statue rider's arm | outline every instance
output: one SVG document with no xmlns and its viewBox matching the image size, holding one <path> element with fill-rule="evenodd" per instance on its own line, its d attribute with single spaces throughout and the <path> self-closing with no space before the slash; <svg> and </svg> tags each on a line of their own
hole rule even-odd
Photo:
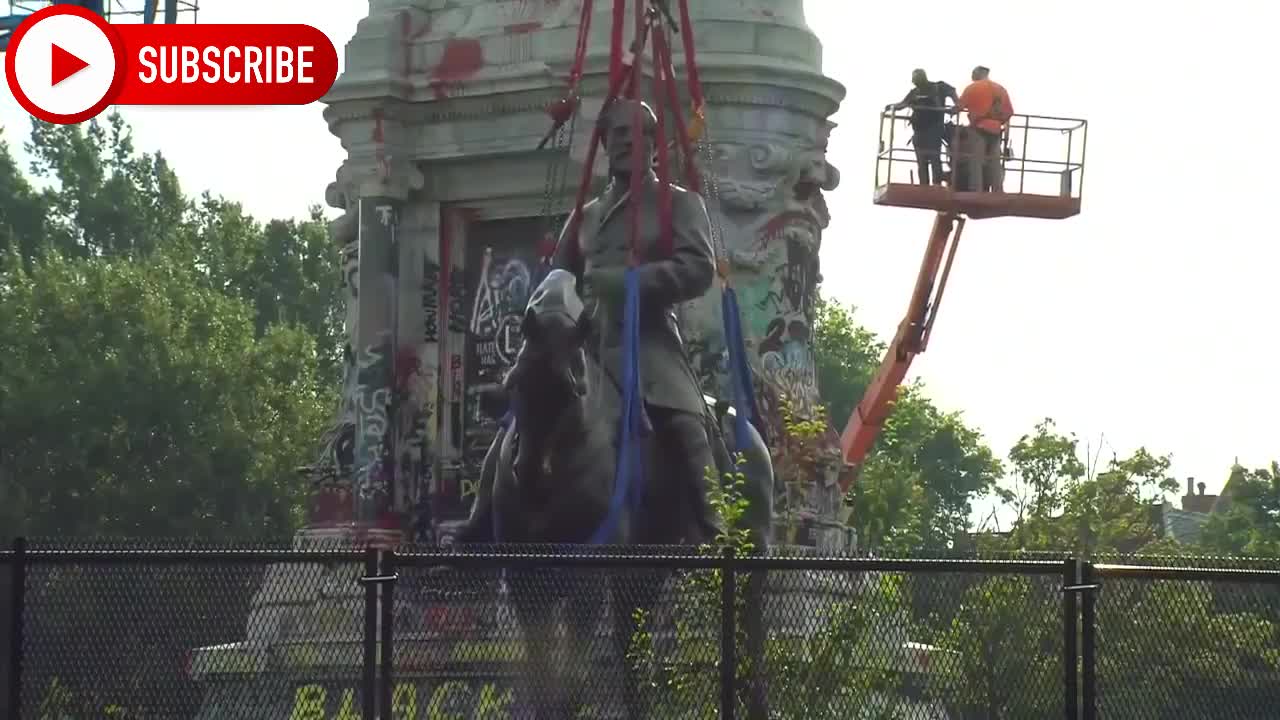
<svg viewBox="0 0 1280 720">
<path fill-rule="evenodd" d="M 715 263 L 709 219 L 704 199 L 693 191 L 673 192 L 673 229 L 671 256 L 642 264 L 638 271 L 640 295 L 644 303 L 671 304 L 687 302 L 701 297 L 711 288 L 715 277 Z"/>
</svg>

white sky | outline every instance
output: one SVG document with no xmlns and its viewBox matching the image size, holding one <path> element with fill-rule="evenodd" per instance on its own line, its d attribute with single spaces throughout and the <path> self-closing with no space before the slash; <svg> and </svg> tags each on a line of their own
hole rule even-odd
<svg viewBox="0 0 1280 720">
<path fill-rule="evenodd" d="M 1271 212 L 1277 179 L 1271 162 L 1279 108 L 1274 29 L 1280 25 L 1280 5 L 1268 0 L 1176 3 L 1024 0 L 970 4 L 921 0 L 909 4 L 806 0 L 808 20 L 825 44 L 825 71 L 850 89 L 831 139 L 829 159 L 842 171 L 843 185 L 827 197 L 834 216 L 823 245 L 824 291 L 859 307 L 858 320 L 887 338 L 904 311 L 932 219 L 928 212 L 876 207 L 870 202 L 880 107 L 903 96 L 914 66 L 962 88 L 972 65 L 987 64 L 1021 112 L 1088 118 L 1090 125 L 1083 214 L 1068 221 L 1005 219 L 969 223 L 929 350 L 913 367 L 939 406 L 963 410 L 1000 456 L 1039 419 L 1051 415 L 1065 429 L 1124 454 L 1140 445 L 1173 455 L 1176 476 L 1193 475 L 1218 490 L 1233 460 L 1259 467 L 1280 456 L 1274 420 L 1280 389 L 1275 373 L 1274 275 L 1280 263 L 1280 233 Z M 125 109 L 142 150 L 163 149 L 191 193 L 207 189 L 242 202 L 258 217 L 301 215 L 318 202 L 343 157 L 338 141 L 328 133 L 317 106 L 282 108 Z M 289 0 L 203 0 L 200 22 L 310 22 L 344 46 L 368 6 L 360 2 Z M 28 132 L 28 118 L 5 89 L 0 99 L 0 123 L 18 151 Z"/>
</svg>

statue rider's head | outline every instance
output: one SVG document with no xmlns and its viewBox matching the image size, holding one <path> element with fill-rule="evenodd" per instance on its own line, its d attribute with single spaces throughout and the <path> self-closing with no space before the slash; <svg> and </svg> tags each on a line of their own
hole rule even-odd
<svg viewBox="0 0 1280 720">
<path fill-rule="evenodd" d="M 631 173 L 633 152 L 640 153 L 642 169 L 651 170 L 657 134 L 657 118 L 650 106 L 642 101 L 629 99 L 617 99 L 604 108 L 598 118 L 602 142 L 608 155 L 610 174 L 617 178 L 629 178 Z M 640 127 L 639 146 L 635 146 L 636 139 L 632 133 L 638 122 Z"/>
</svg>

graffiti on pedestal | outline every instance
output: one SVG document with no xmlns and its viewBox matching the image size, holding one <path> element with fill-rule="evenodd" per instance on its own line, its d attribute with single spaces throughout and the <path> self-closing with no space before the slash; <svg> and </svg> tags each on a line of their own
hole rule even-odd
<svg viewBox="0 0 1280 720">
<path fill-rule="evenodd" d="M 357 422 L 355 435 L 356 459 L 356 497 L 365 500 L 388 495 L 390 488 L 390 423 L 389 414 L 392 390 L 388 383 L 391 376 L 391 358 L 392 346 L 390 332 L 384 332 L 377 343 L 367 346 L 357 356 L 355 400 Z"/>
<path fill-rule="evenodd" d="M 439 322 L 442 271 L 440 265 L 434 260 L 427 258 L 424 263 L 422 295 L 424 326 L 424 337 L 427 342 L 439 342 L 440 320 Z M 447 320 L 447 332 L 464 333 L 468 331 L 468 320 L 466 310 L 467 294 L 466 279 L 459 272 L 450 272 L 448 277 Z"/>
<path fill-rule="evenodd" d="M 473 343 L 477 380 L 493 382 L 513 363 L 521 341 L 520 330 L 524 309 L 531 291 L 532 275 L 530 264 L 526 258 L 512 256 L 495 259 L 493 249 L 485 247 L 479 273 L 480 279 L 475 288 L 469 328 Z"/>
<path fill-rule="evenodd" d="M 471 720 L 475 718 L 508 718 L 515 710 L 514 691 L 509 682 L 489 680 L 430 679 L 398 682 L 393 686 L 391 707 L 387 716 L 405 720 Z M 321 720 L 358 717 L 362 702 L 360 688 L 335 682 L 305 684 L 296 688 L 290 702 L 280 704 L 281 717 Z"/>
<path fill-rule="evenodd" d="M 475 476 L 496 430 L 496 424 L 481 411 L 478 393 L 500 382 L 514 360 L 523 339 L 520 330 L 523 313 L 537 278 L 539 257 L 537 244 L 542 234 L 542 220 L 538 218 L 515 219 L 474 223 L 468 230 L 466 268 L 466 290 L 467 306 L 465 356 L 462 361 L 465 404 L 463 436 L 464 477 Z M 471 487 L 460 488 L 464 495 Z M 463 498 L 466 507 L 470 498 Z"/>
<path fill-rule="evenodd" d="M 825 160 L 826 127 L 797 125 L 766 140 L 757 136 L 743 142 L 727 141 L 715 143 L 701 170 L 715 174 L 715 194 L 708 199 L 708 209 L 721 231 L 723 245 L 717 249 L 728 264 L 741 315 L 740 319 L 758 407 L 777 468 L 785 468 L 791 440 L 784 429 L 788 412 L 797 420 L 818 420 L 820 401 L 813 344 L 818 285 L 821 281 L 819 258 L 822 233 L 831 218 L 822 192 L 836 188 L 839 172 Z M 725 393 L 727 370 L 719 298 L 702 301 L 688 312 L 687 338 L 693 364 L 706 386 Z M 834 509 L 813 499 L 826 496 L 808 492 L 794 504 L 790 496 L 775 498 L 775 512 L 797 510 L 826 522 L 834 519 Z M 818 437 L 821 457 L 837 457 L 838 440 L 832 431 Z M 788 479 L 779 474 L 777 492 L 789 494 Z M 799 475 L 808 475 L 827 488 L 825 480 L 807 467 Z"/>
<path fill-rule="evenodd" d="M 802 399 L 810 397 L 816 389 L 816 374 L 815 359 L 811 342 L 809 326 L 806 322 L 794 316 L 780 315 L 769 321 L 764 338 L 757 345 L 759 372 L 763 380 L 783 397 Z M 802 404 L 797 410 L 802 413 L 813 409 Z"/>
<path fill-rule="evenodd" d="M 439 314 L 440 278 L 441 268 L 437 262 L 428 257 L 424 262 L 422 293 L 422 304 L 424 323 L 424 340 L 428 343 L 434 343 L 439 342 Z"/>
<path fill-rule="evenodd" d="M 467 299 L 467 288 L 466 279 L 463 272 L 450 272 L 449 280 L 448 324 L 448 331 L 456 333 L 466 333 L 468 329 L 468 321 L 466 309 Z"/>
<path fill-rule="evenodd" d="M 398 350 L 395 360 L 394 398 L 396 439 L 394 445 L 397 456 L 395 479 L 395 507 L 405 515 L 415 541 L 428 542 L 431 537 L 432 518 L 429 502 L 431 487 L 431 439 L 429 431 L 429 419 L 433 414 L 436 380 L 431 365 L 424 360 L 429 347 L 423 344 L 416 346 L 403 346 Z"/>
<path fill-rule="evenodd" d="M 743 331 L 753 372 L 762 387 L 762 406 L 772 408 L 778 406 L 777 397 L 786 396 L 797 415 L 813 418 L 819 402 L 812 342 L 817 286 L 820 281 L 818 256 L 822 231 L 829 222 L 829 213 L 821 191 L 835 188 L 839 173 L 825 161 L 825 137 L 817 137 L 811 146 L 769 142 L 717 144 L 714 150 L 718 190 L 712 209 L 723 232 L 725 254 L 739 301 Z M 693 347 L 695 366 L 719 367 L 723 340 Z M 690 328 L 690 336 L 717 339 L 721 334 L 712 328 Z"/>
</svg>

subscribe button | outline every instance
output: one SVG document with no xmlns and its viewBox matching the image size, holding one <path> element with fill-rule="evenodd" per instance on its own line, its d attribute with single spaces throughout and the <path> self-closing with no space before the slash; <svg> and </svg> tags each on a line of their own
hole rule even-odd
<svg viewBox="0 0 1280 720">
<path fill-rule="evenodd" d="M 87 121 L 112 105 L 304 105 L 318 100 L 334 83 L 338 68 L 336 49 L 325 34 L 308 25 L 110 25 L 99 15 L 75 5 L 53 5 L 30 15 L 12 34 L 5 60 L 6 81 L 16 100 L 30 115 L 48 122 L 66 124 Z"/>
</svg>

